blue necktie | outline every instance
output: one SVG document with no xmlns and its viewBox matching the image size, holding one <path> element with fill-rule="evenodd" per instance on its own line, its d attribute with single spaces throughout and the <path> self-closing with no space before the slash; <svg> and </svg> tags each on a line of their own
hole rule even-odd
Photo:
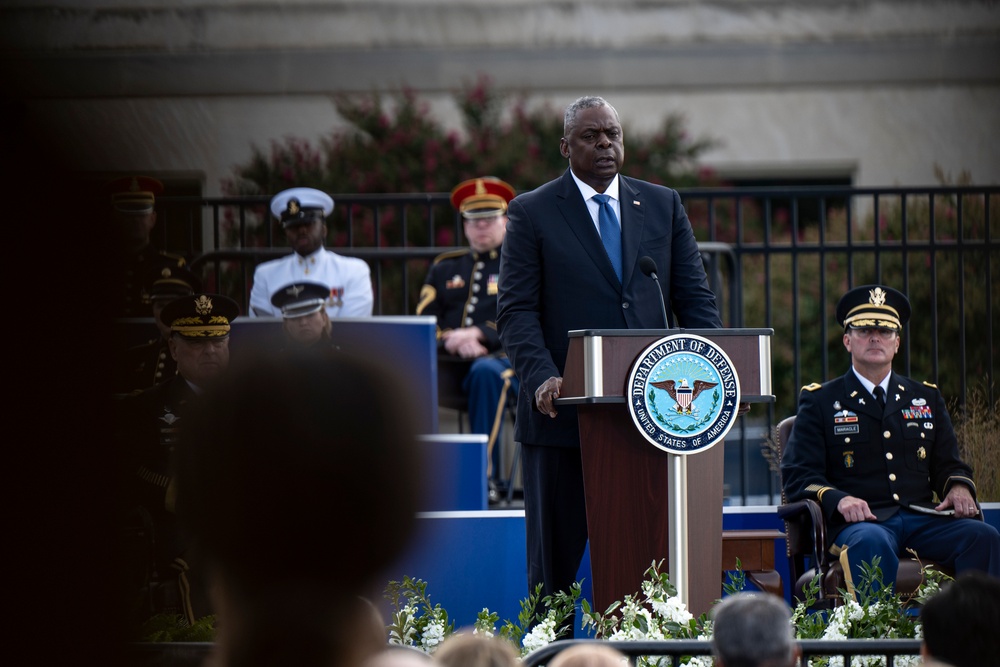
<svg viewBox="0 0 1000 667">
<path fill-rule="evenodd" d="M 617 277 L 622 283 L 621 233 L 621 229 L 614 210 L 609 202 L 610 196 L 605 194 L 597 194 L 591 198 L 599 203 L 599 212 L 598 217 L 600 236 Z"/>
</svg>

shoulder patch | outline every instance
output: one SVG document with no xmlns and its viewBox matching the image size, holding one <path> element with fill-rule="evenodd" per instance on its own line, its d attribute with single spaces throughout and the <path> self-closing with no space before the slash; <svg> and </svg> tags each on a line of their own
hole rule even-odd
<svg viewBox="0 0 1000 667">
<path fill-rule="evenodd" d="M 938 388 L 937 385 L 926 381 L 925 381 L 922 383 L 926 386 L 937 389 Z"/>
<path fill-rule="evenodd" d="M 802 387 L 802 391 L 811 391 L 809 392 L 815 391 L 821 388 L 823 386 L 819 383 L 812 383 Z"/>
<path fill-rule="evenodd" d="M 470 252 L 470 248 L 461 248 L 455 250 L 444 252 L 434 258 L 433 263 L 434 265 L 444 260 L 463 256 Z"/>
</svg>

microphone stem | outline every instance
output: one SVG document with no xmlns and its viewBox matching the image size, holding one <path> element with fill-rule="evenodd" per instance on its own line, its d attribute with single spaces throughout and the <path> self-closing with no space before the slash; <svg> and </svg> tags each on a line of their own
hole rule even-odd
<svg viewBox="0 0 1000 667">
<path fill-rule="evenodd" d="M 665 304 L 664 294 L 656 273 L 652 272 L 650 276 L 654 281 L 657 287 L 660 298 L 659 300 L 663 317 L 664 325 L 666 329 L 671 329 L 672 327 L 666 311 Z"/>
</svg>

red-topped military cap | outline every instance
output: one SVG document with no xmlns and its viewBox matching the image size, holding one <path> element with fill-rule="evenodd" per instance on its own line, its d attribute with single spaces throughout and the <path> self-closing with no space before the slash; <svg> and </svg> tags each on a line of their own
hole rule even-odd
<svg viewBox="0 0 1000 667">
<path fill-rule="evenodd" d="M 473 219 L 493 216 L 506 213 L 508 202 L 516 196 L 516 192 L 512 186 L 498 178 L 488 176 L 468 180 L 461 183 L 454 188 L 451 193 L 451 203 L 461 214 L 465 219 Z"/>
<path fill-rule="evenodd" d="M 105 186 L 110 195 L 112 206 L 120 212 L 134 214 L 144 214 L 152 211 L 155 204 L 155 196 L 161 194 L 164 189 L 163 184 L 156 179 L 145 176 L 127 176 L 110 181 Z"/>
<path fill-rule="evenodd" d="M 846 329 L 851 328 L 883 328 L 898 331 L 907 323 L 911 312 L 910 304 L 906 296 L 891 287 L 876 285 L 862 285 L 849 290 L 839 301 L 836 310 L 837 321 Z"/>
</svg>

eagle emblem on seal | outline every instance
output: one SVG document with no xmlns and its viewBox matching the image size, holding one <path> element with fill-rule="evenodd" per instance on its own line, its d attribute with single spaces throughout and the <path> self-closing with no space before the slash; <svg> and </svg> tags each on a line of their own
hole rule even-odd
<svg viewBox="0 0 1000 667">
<path fill-rule="evenodd" d="M 668 380 L 649 383 L 654 387 L 666 391 L 671 398 L 675 401 L 675 411 L 679 413 L 692 414 L 692 402 L 705 390 L 717 386 L 718 383 L 714 383 L 701 380 L 694 380 L 692 386 L 689 386 L 686 378 L 682 378 L 679 385 L 675 380 Z"/>
</svg>

